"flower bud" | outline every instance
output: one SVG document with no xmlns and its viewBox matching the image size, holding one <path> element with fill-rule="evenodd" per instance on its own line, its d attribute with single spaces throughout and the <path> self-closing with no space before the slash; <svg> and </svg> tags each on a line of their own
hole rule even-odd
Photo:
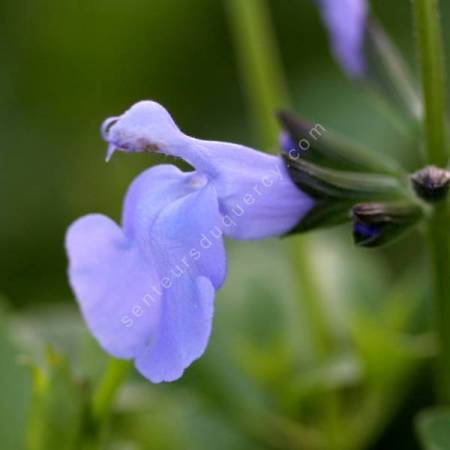
<svg viewBox="0 0 450 450">
<path fill-rule="evenodd" d="M 414 174 L 411 178 L 415 192 L 420 198 L 428 202 L 435 202 L 443 200 L 447 197 L 450 185 L 450 172 L 435 166 L 428 166 Z"/>
<path fill-rule="evenodd" d="M 390 243 L 396 239 L 402 234 L 416 224 L 422 216 L 422 212 L 420 208 L 413 204 L 393 204 L 366 203 L 356 205 L 352 208 L 353 226 L 353 233 L 355 244 L 362 247 L 366 247 L 370 248 L 377 247 Z"/>
</svg>

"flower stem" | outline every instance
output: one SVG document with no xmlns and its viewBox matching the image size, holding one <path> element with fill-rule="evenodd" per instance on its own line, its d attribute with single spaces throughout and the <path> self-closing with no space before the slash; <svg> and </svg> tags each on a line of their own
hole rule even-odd
<svg viewBox="0 0 450 450">
<path fill-rule="evenodd" d="M 276 145 L 278 137 L 278 128 L 274 114 L 277 109 L 286 104 L 287 98 L 287 92 L 286 85 L 281 67 L 279 52 L 275 40 L 267 4 L 265 0 L 224 0 L 228 15 L 240 67 L 244 89 L 251 107 L 253 117 L 260 137 L 261 145 L 267 150 L 272 148 Z"/>
<path fill-rule="evenodd" d="M 425 107 L 425 115 L 424 119 L 426 143 L 426 151 L 428 163 L 443 167 L 447 162 L 448 154 L 446 130 L 446 116 L 445 105 L 446 101 L 445 76 L 442 35 L 439 17 L 439 7 L 438 0 L 415 0 L 416 19 L 422 72 L 422 84 Z"/>
<path fill-rule="evenodd" d="M 448 161 L 448 147 L 446 129 L 446 116 L 445 105 L 446 94 L 444 60 L 442 37 L 439 15 L 439 5 L 438 0 L 414 0 L 422 71 L 422 79 L 425 109 L 424 126 L 425 130 L 427 162 L 444 168 Z M 428 229 L 433 276 L 433 293 L 435 324 L 439 341 L 440 355 L 438 363 L 437 390 L 442 402 L 450 402 L 450 248 L 448 228 L 449 210 L 448 203 L 444 201 L 438 204 L 434 209 Z"/>
<path fill-rule="evenodd" d="M 291 254 L 295 272 L 298 277 L 298 290 L 303 301 L 302 304 L 307 320 L 307 325 L 311 334 L 312 351 L 314 359 L 319 362 L 327 356 L 332 346 L 332 339 L 328 324 L 324 316 L 323 303 L 314 270 L 311 266 L 311 258 L 306 257 L 310 252 L 310 244 L 305 236 L 290 237 L 289 247 Z"/>
<path fill-rule="evenodd" d="M 131 362 L 113 358 L 109 358 L 106 369 L 104 374 L 93 394 L 91 405 L 91 415 L 95 424 L 101 424 L 107 419 L 110 413 L 112 405 L 118 391 L 126 379 L 132 366 Z"/>
<path fill-rule="evenodd" d="M 447 202 L 443 202 L 442 204 L 435 208 L 429 227 L 429 237 L 433 276 L 433 282 L 434 312 L 436 329 L 438 336 L 439 354 L 437 380 L 437 392 L 443 402 L 450 403 L 450 267 L 449 222 L 449 210 Z"/>
</svg>

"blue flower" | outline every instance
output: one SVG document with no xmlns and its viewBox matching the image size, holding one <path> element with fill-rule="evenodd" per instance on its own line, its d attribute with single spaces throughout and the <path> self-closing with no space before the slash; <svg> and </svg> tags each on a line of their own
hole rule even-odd
<svg viewBox="0 0 450 450">
<path fill-rule="evenodd" d="M 317 0 L 320 7 L 323 19 L 329 30 L 331 37 L 331 45 L 335 56 L 349 76 L 353 78 L 360 78 L 365 75 L 366 67 L 366 61 L 363 53 L 367 19 L 368 13 L 368 5 L 367 0 Z"/>
<path fill-rule="evenodd" d="M 286 233 L 297 224 L 313 205 L 313 201 L 298 189 L 289 178 L 281 158 L 264 154 L 240 145 L 194 139 L 182 133 L 166 110 L 154 101 L 139 102 L 120 117 L 108 119 L 103 126 L 103 135 L 109 144 L 108 159 L 115 151 L 132 152 L 158 152 L 184 159 L 196 170 L 184 173 L 173 165 L 161 165 L 149 169 L 136 178 L 130 187 L 125 200 L 121 227 L 104 215 L 89 215 L 78 220 L 68 230 L 66 244 L 69 260 L 69 279 L 89 328 L 102 347 L 114 357 L 134 360 L 138 370 L 152 382 L 172 381 L 178 379 L 186 368 L 205 351 L 212 327 L 215 291 L 222 286 L 226 276 L 226 258 L 223 240 L 224 236 L 237 239 L 258 239 Z"/>
</svg>

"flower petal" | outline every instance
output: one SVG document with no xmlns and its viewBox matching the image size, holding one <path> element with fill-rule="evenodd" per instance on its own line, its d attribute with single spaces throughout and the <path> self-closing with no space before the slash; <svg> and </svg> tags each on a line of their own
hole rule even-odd
<svg viewBox="0 0 450 450">
<path fill-rule="evenodd" d="M 148 310 L 144 320 L 134 321 L 133 316 L 134 308 L 141 308 L 143 302 L 152 291 L 152 287 L 159 285 L 154 264 L 143 257 L 137 245 L 126 237 L 121 229 L 107 217 L 100 215 L 88 215 L 71 224 L 66 237 L 66 246 L 69 259 L 69 280 L 90 330 L 102 347 L 111 355 L 121 358 L 132 358 L 151 337 L 159 318 L 159 301 L 148 301 Z"/>
<path fill-rule="evenodd" d="M 211 283 L 206 277 L 199 277 L 195 281 L 191 278 L 185 277 L 176 282 L 171 288 L 166 291 L 162 306 L 162 310 L 160 324 L 155 341 L 150 344 L 136 359 L 136 367 L 146 378 L 155 383 L 166 381 L 173 381 L 181 377 L 185 368 L 202 355 L 206 348 L 210 334 L 212 325 L 214 296 L 215 292 Z"/>
<path fill-rule="evenodd" d="M 333 51 L 335 56 L 349 76 L 355 78 L 359 78 L 364 76 L 366 69 L 366 63 L 363 51 L 367 17 L 368 13 L 368 5 L 367 0 L 318 0 L 321 10 L 323 19 L 329 29 Z"/>
<path fill-rule="evenodd" d="M 141 373 L 153 382 L 172 381 L 180 377 L 186 367 L 203 354 L 207 344 L 212 327 L 214 292 L 223 282 L 226 274 L 226 260 L 222 234 L 214 234 L 220 217 L 215 189 L 211 186 L 205 187 L 171 204 L 161 212 L 152 229 L 153 251 L 157 256 L 158 268 L 161 278 L 161 315 L 154 339 L 148 343 L 144 351 L 137 356 L 136 366 Z M 201 244 L 207 240 L 208 245 Z"/>
<path fill-rule="evenodd" d="M 188 273 L 193 278 L 200 276 L 208 277 L 217 290 L 223 283 L 226 275 L 226 257 L 217 195 L 214 186 L 208 185 L 201 189 L 168 205 L 161 213 L 152 228 L 152 251 L 158 254 L 161 276 L 171 276 L 168 272 L 180 273 L 178 272 Z M 163 266 L 166 273 L 161 272 Z"/>
<path fill-rule="evenodd" d="M 219 226 L 220 216 L 217 195 L 214 187 L 196 173 L 182 173 L 174 166 L 158 166 L 145 172 L 134 181 L 127 195 L 124 212 L 124 231 L 108 218 L 100 215 L 89 215 L 74 223 L 67 232 L 66 246 L 70 261 L 69 273 L 70 281 L 90 330 L 105 350 L 118 358 L 137 358 L 144 374 L 153 381 L 168 381 L 180 376 L 183 370 L 204 352 L 211 330 L 214 292 L 224 281 L 226 274 L 226 259 L 222 233 Z"/>
<path fill-rule="evenodd" d="M 196 188 L 195 182 L 198 178 L 194 172 L 186 173 L 179 170 L 176 166 L 170 165 L 159 165 L 146 170 L 138 175 L 129 187 L 125 200 L 124 205 L 122 222 L 125 233 L 131 239 L 136 239 L 140 244 L 143 249 L 148 248 L 151 238 L 150 231 L 154 222 L 163 209 L 176 200 L 192 193 Z"/>
<path fill-rule="evenodd" d="M 178 127 L 167 110 L 159 104 L 153 101 L 140 101 L 134 105 L 121 116 L 107 119 L 102 126 L 102 135 L 109 144 L 107 155 L 108 161 L 116 150 L 128 153 L 143 152 L 161 153 L 182 158 L 197 169 L 210 168 L 208 161 L 209 154 L 204 155 L 192 150 L 190 145 L 191 138 L 180 131 Z"/>
<path fill-rule="evenodd" d="M 210 278 L 217 289 L 223 282 L 226 274 L 225 257 L 218 200 L 215 188 L 206 178 L 194 172 L 184 173 L 174 166 L 168 165 L 160 165 L 147 170 L 137 177 L 130 187 L 126 197 L 123 216 L 123 225 L 126 235 L 137 242 L 143 255 L 148 255 L 150 260 L 157 254 L 161 277 L 166 275 L 163 270 L 187 271 L 197 276 L 202 275 Z"/>
<path fill-rule="evenodd" d="M 196 145 L 207 147 L 211 154 L 215 155 L 214 163 L 221 169 L 212 180 L 218 194 L 220 207 L 223 217 L 224 232 L 226 236 L 236 239 L 260 239 L 284 234 L 292 229 L 313 206 L 313 200 L 294 185 L 287 172 L 285 164 L 281 158 L 262 153 L 241 145 L 220 142 L 202 141 L 196 141 Z"/>
</svg>

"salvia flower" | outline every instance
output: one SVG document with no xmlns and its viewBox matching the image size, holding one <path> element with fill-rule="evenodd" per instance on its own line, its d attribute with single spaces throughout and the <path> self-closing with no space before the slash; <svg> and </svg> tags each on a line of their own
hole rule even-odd
<svg viewBox="0 0 450 450">
<path fill-rule="evenodd" d="M 364 55 L 364 44 L 368 11 L 368 5 L 367 0 L 316 0 L 320 7 L 323 19 L 330 33 L 330 39 L 334 55 L 346 72 L 353 78 L 360 78 L 364 76 L 366 69 L 366 63 Z"/>
<path fill-rule="evenodd" d="M 136 104 L 122 116 L 109 119 L 102 126 L 103 136 L 109 145 L 107 159 L 115 152 L 157 152 L 183 159 L 195 169 L 190 172 L 183 172 L 173 165 L 160 165 L 147 170 L 131 184 L 125 200 L 121 227 L 104 215 L 89 215 L 78 220 L 68 230 L 66 244 L 69 260 L 69 279 L 89 328 L 102 347 L 114 357 L 134 360 L 138 370 L 152 382 L 171 381 L 178 379 L 186 368 L 204 353 L 211 332 L 215 293 L 222 285 L 226 276 L 226 258 L 223 241 L 224 236 L 237 239 L 257 239 L 288 233 L 313 206 L 313 200 L 296 187 L 288 175 L 281 158 L 264 154 L 240 145 L 195 139 L 184 134 L 163 107 L 155 102 L 145 101 Z"/>
</svg>

